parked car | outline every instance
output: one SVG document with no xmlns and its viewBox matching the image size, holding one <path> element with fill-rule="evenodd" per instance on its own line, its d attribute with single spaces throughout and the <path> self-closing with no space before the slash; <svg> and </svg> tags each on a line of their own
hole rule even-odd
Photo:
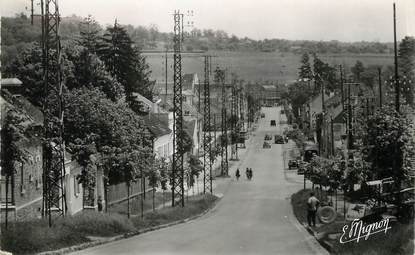
<svg viewBox="0 0 415 255">
<path fill-rule="evenodd" d="M 275 135 L 274 138 L 275 142 L 274 140 L 275 144 L 284 144 L 284 140 L 282 136 L 280 135 Z"/>
<path fill-rule="evenodd" d="M 298 164 L 297 160 L 290 159 L 288 162 L 288 168 L 291 169 L 298 168 Z"/>
<path fill-rule="evenodd" d="M 261 113 L 261 118 L 265 118 L 265 113 Z"/>
<path fill-rule="evenodd" d="M 272 139 L 271 135 L 267 134 L 265 134 L 265 136 L 264 140 L 272 140 Z"/>
<path fill-rule="evenodd" d="M 265 141 L 264 140 L 263 147 L 264 148 L 271 148 L 271 146 L 269 142 Z"/>
<path fill-rule="evenodd" d="M 271 120 L 270 123 L 271 126 L 276 126 L 276 121 L 275 120 Z"/>
</svg>

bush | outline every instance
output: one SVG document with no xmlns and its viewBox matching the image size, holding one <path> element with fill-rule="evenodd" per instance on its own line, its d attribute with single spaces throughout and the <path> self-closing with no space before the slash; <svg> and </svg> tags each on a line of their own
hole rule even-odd
<svg viewBox="0 0 415 255">
<path fill-rule="evenodd" d="M 81 214 L 61 219 L 61 222 L 57 222 L 57 224 L 61 224 L 69 229 L 73 232 L 86 235 L 107 236 L 111 236 L 135 230 L 131 221 L 127 218 L 119 214 L 107 214 L 99 213 L 95 211 L 86 211 Z"/>
<path fill-rule="evenodd" d="M 112 236 L 130 231 L 134 229 L 133 224 L 128 219 L 117 214 L 108 215 L 92 211 L 86 211 L 74 216 L 70 216 L 56 220 L 51 228 L 49 228 L 47 219 L 35 220 L 28 222 L 18 222 L 14 224 L 10 224 L 6 232 L 2 230 L 1 240 L 2 248 L 15 254 L 30 254 L 43 251 L 54 250 L 82 243 L 89 241 L 87 235 L 106 236 Z M 4 230 L 4 226 L 1 227 Z"/>
<path fill-rule="evenodd" d="M 184 219 L 198 214 L 208 209 L 218 198 L 210 194 L 206 194 L 206 195 L 191 197 L 184 208 L 181 207 L 167 208 L 161 211 L 157 211 L 152 213 L 146 214 L 143 220 L 139 217 L 133 219 L 134 225 L 139 229 L 160 225 Z"/>
</svg>

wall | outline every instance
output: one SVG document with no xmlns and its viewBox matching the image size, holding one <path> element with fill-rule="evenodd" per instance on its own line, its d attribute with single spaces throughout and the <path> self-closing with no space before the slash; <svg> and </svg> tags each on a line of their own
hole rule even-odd
<svg viewBox="0 0 415 255">
<path fill-rule="evenodd" d="M 67 174 L 65 178 L 66 188 L 66 198 L 67 202 L 68 214 L 72 215 L 82 210 L 83 210 L 83 191 L 82 184 L 78 183 L 77 176 L 82 173 L 81 172 L 81 167 L 77 166 L 75 162 L 71 162 L 68 164 L 66 164 L 66 169 Z"/>
</svg>

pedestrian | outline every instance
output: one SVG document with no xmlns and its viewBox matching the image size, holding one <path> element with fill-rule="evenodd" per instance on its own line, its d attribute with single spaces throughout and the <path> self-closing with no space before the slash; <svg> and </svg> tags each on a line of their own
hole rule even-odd
<svg viewBox="0 0 415 255">
<path fill-rule="evenodd" d="M 249 171 L 250 173 L 250 179 L 254 178 L 253 177 L 253 171 L 251 167 Z"/>
<path fill-rule="evenodd" d="M 320 201 L 314 196 L 314 192 L 312 192 L 311 191 L 310 196 L 307 202 L 307 219 L 309 227 L 311 227 L 311 223 L 312 224 L 314 228 L 316 225 L 316 215 L 317 209 L 320 203 Z"/>
<path fill-rule="evenodd" d="M 247 166 L 246 171 L 246 176 L 248 180 L 249 178 L 249 168 Z"/>
<path fill-rule="evenodd" d="M 236 176 L 236 179 L 239 180 L 240 174 L 239 167 L 236 171 L 236 175 L 235 173 Z"/>
</svg>

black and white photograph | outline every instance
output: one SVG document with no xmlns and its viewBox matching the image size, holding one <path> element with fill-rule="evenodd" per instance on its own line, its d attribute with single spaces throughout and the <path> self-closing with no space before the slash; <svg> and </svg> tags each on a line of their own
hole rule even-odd
<svg viewBox="0 0 415 255">
<path fill-rule="evenodd" d="M 364 255 L 414 255 L 415 248 L 415 0 L 0 0 L 0 108 L 1 154 L 0 163 L 0 254 L 81 255 Z"/>
</svg>

